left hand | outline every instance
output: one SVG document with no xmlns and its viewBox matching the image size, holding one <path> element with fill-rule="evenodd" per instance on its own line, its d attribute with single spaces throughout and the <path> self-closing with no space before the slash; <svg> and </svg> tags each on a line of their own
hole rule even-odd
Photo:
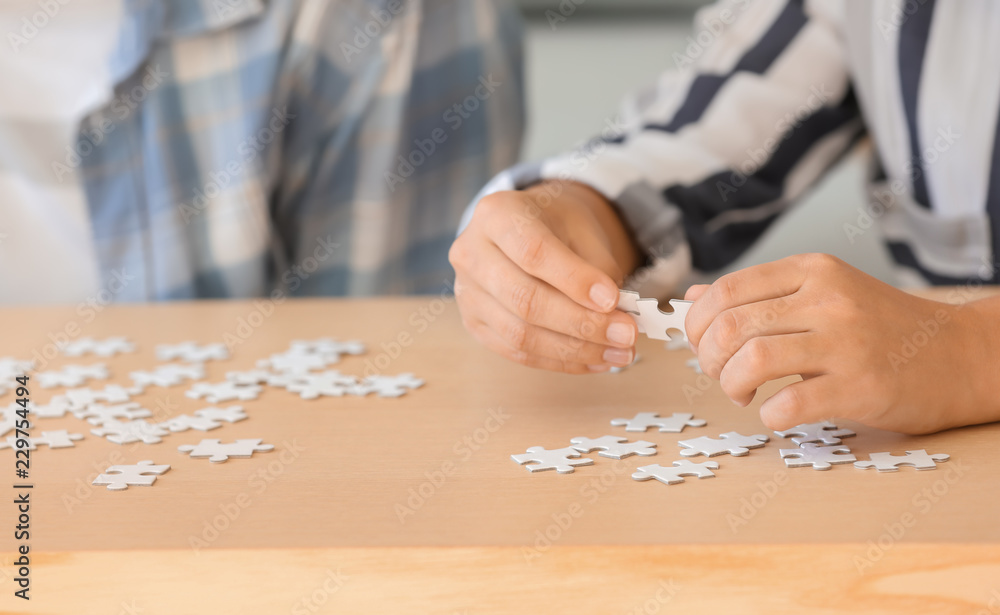
<svg viewBox="0 0 1000 615">
<path fill-rule="evenodd" d="M 997 340 L 989 338 L 982 314 L 973 305 L 957 306 L 919 298 L 881 282 L 834 257 L 821 254 L 798 255 L 725 275 L 709 286 L 703 285 L 691 287 L 684 298 L 694 301 L 686 320 L 687 334 L 705 374 L 720 380 L 721 388 L 737 405 L 746 406 L 765 382 L 797 374 L 803 379 L 787 385 L 761 404 L 760 416 L 767 427 L 778 430 L 834 417 L 849 418 L 871 426 L 908 433 L 927 433 L 950 427 L 996 420 L 994 403 L 985 408 L 983 381 L 994 381 L 982 371 L 995 365 Z"/>
</svg>

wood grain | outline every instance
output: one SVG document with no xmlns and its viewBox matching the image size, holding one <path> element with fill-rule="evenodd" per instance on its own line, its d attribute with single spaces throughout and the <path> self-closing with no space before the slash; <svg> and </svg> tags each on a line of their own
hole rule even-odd
<svg viewBox="0 0 1000 615">
<path fill-rule="evenodd" d="M 251 419 L 210 432 L 175 433 L 156 445 L 117 446 L 87 433 L 87 426 L 74 418 L 44 420 L 38 429 L 71 429 L 87 436 L 73 449 L 38 451 L 33 459 L 34 500 L 32 533 L 37 601 L 30 612 L 60 612 L 86 595 L 95 612 L 111 612 L 128 591 L 151 612 L 221 612 L 200 601 L 215 586 L 218 602 L 245 605 L 227 612 L 285 612 L 337 563 L 352 577 L 326 606 L 395 605 L 416 612 L 509 612 L 521 598 L 531 608 L 587 612 L 630 612 L 670 577 L 684 586 L 664 612 L 690 605 L 733 608 L 744 594 L 756 608 L 835 612 L 852 601 L 863 600 L 868 612 L 976 612 L 1000 585 L 999 423 L 911 438 L 847 423 L 859 435 L 846 442 L 860 459 L 872 452 L 926 449 L 953 455 L 938 471 L 883 474 L 840 465 L 827 472 L 784 468 L 777 440 L 743 458 L 720 457 L 717 478 L 671 486 L 629 479 L 636 466 L 678 460 L 676 440 L 731 431 L 768 434 L 756 414 L 759 401 L 746 410 L 733 406 L 714 383 L 686 368 L 687 351 L 666 352 L 658 342 L 640 342 L 641 362 L 621 374 L 574 377 L 529 370 L 495 357 L 464 334 L 454 304 L 445 297 L 358 301 L 208 302 L 107 307 L 90 323 L 75 309 L 3 309 L 3 355 L 45 357 L 47 345 L 73 322 L 88 336 L 126 335 L 138 343 L 140 352 L 106 360 L 117 383 L 128 384 L 128 371 L 153 367 L 156 342 L 237 340 L 231 360 L 207 364 L 210 381 L 288 347 L 288 340 L 328 336 L 365 341 L 369 355 L 346 358 L 336 367 L 349 374 L 414 372 L 429 384 L 401 399 L 345 398 L 304 401 L 285 391 L 268 387 L 257 401 L 242 403 Z M 508 458 L 530 446 L 565 447 L 571 437 L 619 433 L 608 421 L 640 411 L 693 412 L 710 426 L 677 434 L 644 433 L 661 451 L 656 457 L 615 461 L 593 455 L 595 463 L 570 475 L 530 474 Z M 262 438 L 277 451 L 217 466 L 179 454 L 175 447 L 204 438 Z M 145 459 L 173 466 L 154 486 L 113 493 L 89 484 L 105 466 Z M 150 388 L 138 400 L 163 418 L 205 407 L 176 388 Z M 0 612 L 19 609 L 8 577 L 0 585 Z M 9 546 L 14 506 L 0 504 L 0 530 Z M 57 358 L 48 367 L 102 360 Z M 59 392 L 34 389 L 37 403 Z M 12 464 L 12 453 L 3 450 L 0 464 Z M 925 600 L 906 597 L 917 590 L 927 592 Z M 98 583 L 111 570 L 115 581 Z"/>
</svg>

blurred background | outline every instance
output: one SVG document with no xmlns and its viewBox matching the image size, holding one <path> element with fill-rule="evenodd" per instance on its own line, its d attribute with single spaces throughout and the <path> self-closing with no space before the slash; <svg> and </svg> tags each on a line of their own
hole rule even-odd
<svg viewBox="0 0 1000 615">
<path fill-rule="evenodd" d="M 529 126 L 523 153 L 524 159 L 535 159 L 553 154 L 587 139 L 603 128 L 605 118 L 614 117 L 623 94 L 653 80 L 659 72 L 674 67 L 673 55 L 687 47 L 695 11 L 710 2 L 702 0 L 577 0 L 576 11 L 566 21 L 550 24 L 545 11 L 558 11 L 558 0 L 518 0 L 526 21 L 526 77 Z M 887 282 L 893 281 L 889 258 L 878 233 L 866 233 L 849 242 L 843 224 L 855 222 L 866 201 L 862 186 L 864 174 L 864 143 L 822 182 L 798 206 L 771 228 L 768 235 L 730 268 L 737 269 L 796 253 L 821 252 L 831 253 Z"/>
</svg>

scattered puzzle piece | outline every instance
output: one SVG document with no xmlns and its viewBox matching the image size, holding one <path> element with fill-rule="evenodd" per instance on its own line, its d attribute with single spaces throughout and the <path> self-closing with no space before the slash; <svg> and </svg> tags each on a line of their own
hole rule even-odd
<svg viewBox="0 0 1000 615">
<path fill-rule="evenodd" d="M 276 372 L 287 374 L 307 374 L 314 370 L 324 369 L 329 362 L 321 355 L 306 353 L 289 352 L 271 355 L 269 359 L 262 359 L 257 362 L 258 367 L 272 370 Z"/>
<path fill-rule="evenodd" d="M 148 409 L 142 408 L 138 403 L 132 402 L 114 405 L 106 405 L 97 403 L 91 404 L 82 409 L 72 411 L 77 418 L 84 419 L 94 425 L 100 425 L 109 421 L 116 420 L 131 420 L 149 417 L 153 414 Z"/>
<path fill-rule="evenodd" d="M 62 351 L 65 356 L 72 357 L 79 357 L 85 354 L 93 354 L 105 358 L 114 356 L 120 353 L 131 353 L 135 352 L 135 346 L 124 337 L 112 337 L 101 340 L 96 340 L 89 337 L 85 337 L 70 342 L 63 347 Z"/>
<path fill-rule="evenodd" d="M 18 403 L 12 403 L 5 407 L 0 409 L 0 437 L 16 429 L 18 420 L 22 418 L 17 414 L 22 408 Z"/>
<path fill-rule="evenodd" d="M 229 353 L 224 343 L 213 343 L 202 345 L 189 341 L 176 344 L 162 344 L 157 346 L 155 350 L 156 356 L 159 360 L 166 361 L 179 360 L 191 363 L 203 363 L 209 360 L 224 360 L 229 358 Z"/>
<path fill-rule="evenodd" d="M 181 384 L 184 380 L 198 380 L 204 377 L 204 367 L 200 364 L 192 363 L 190 364 L 169 364 L 158 366 L 152 370 L 146 371 L 133 371 L 129 375 L 138 386 L 150 386 L 169 387 Z"/>
<path fill-rule="evenodd" d="M 138 387 L 127 389 L 115 384 L 107 385 L 103 390 L 96 390 L 88 388 L 70 389 L 65 392 L 64 396 L 70 405 L 71 410 L 80 410 L 96 403 L 124 403 L 131 400 L 131 395 L 141 393 L 142 389 Z"/>
<path fill-rule="evenodd" d="M 197 445 L 183 445 L 177 448 L 181 452 L 188 452 L 192 458 L 209 458 L 209 462 L 218 463 L 226 462 L 230 457 L 241 458 L 249 458 L 256 452 L 267 452 L 273 450 L 275 446 L 268 444 L 262 444 L 262 439 L 245 439 L 237 440 L 233 443 L 223 444 L 217 439 L 204 439 Z"/>
<path fill-rule="evenodd" d="M 677 442 L 686 449 L 681 451 L 681 456 L 688 457 L 703 455 L 710 457 L 727 453 L 733 456 L 744 456 L 749 454 L 749 449 L 763 447 L 770 437 L 763 435 L 744 436 L 736 432 L 729 432 L 720 435 L 720 440 L 704 436 L 698 438 Z"/>
<path fill-rule="evenodd" d="M 673 413 L 671 417 L 659 417 L 658 413 L 640 412 L 632 419 L 617 418 L 611 421 L 611 426 L 626 426 L 626 431 L 643 432 L 652 427 L 658 427 L 660 432 L 681 433 L 685 427 L 701 427 L 706 425 L 706 420 L 694 419 L 691 413 Z"/>
<path fill-rule="evenodd" d="M 120 465 L 110 466 L 104 474 L 100 474 L 93 482 L 94 486 L 106 485 L 108 490 L 118 491 L 126 489 L 130 486 L 152 486 L 157 477 L 170 469 L 170 465 L 153 465 L 152 460 L 143 460 L 134 465 Z"/>
<path fill-rule="evenodd" d="M 624 438 L 608 435 L 593 439 L 582 437 L 577 437 L 570 440 L 572 448 L 582 453 L 588 453 L 594 450 L 599 450 L 600 456 L 616 459 L 622 459 L 633 455 L 648 456 L 657 454 L 655 448 L 656 444 L 642 440 L 630 443 Z"/>
<path fill-rule="evenodd" d="M 8 388 L 16 384 L 15 379 L 23 376 L 34 367 L 34 362 L 30 360 L 24 361 L 9 357 L 2 357 L 0 360 L 0 395 L 5 394 Z"/>
<path fill-rule="evenodd" d="M 525 467 L 531 472 L 555 470 L 559 473 L 573 473 L 575 466 L 582 466 L 594 464 L 593 459 L 589 458 L 580 458 L 581 454 L 572 447 L 548 450 L 538 446 L 527 448 L 526 454 L 511 455 L 512 460 L 521 465 L 530 464 Z"/>
<path fill-rule="evenodd" d="M 40 436 L 24 438 L 28 444 L 27 449 L 33 451 L 39 446 L 44 445 L 50 448 L 66 448 L 75 447 L 74 442 L 83 439 L 82 434 L 70 433 L 66 430 L 56 430 L 54 431 L 43 431 Z M 9 436 L 4 442 L 0 442 L 0 449 L 17 448 L 17 440 L 19 439 L 14 436 Z"/>
<path fill-rule="evenodd" d="M 351 394 L 364 397 L 370 393 L 375 393 L 380 397 L 399 397 L 405 394 L 410 390 L 414 390 L 424 385 L 424 381 L 415 377 L 412 373 L 403 373 L 395 376 L 377 375 L 369 376 L 350 389 Z"/>
<path fill-rule="evenodd" d="M 321 338 L 314 340 L 294 340 L 290 346 L 290 352 L 317 354 L 323 357 L 327 365 L 337 364 L 343 354 L 360 355 L 366 352 L 365 345 L 359 341 L 347 341 L 343 342 L 330 338 Z"/>
<path fill-rule="evenodd" d="M 28 411 L 40 419 L 61 418 L 65 416 L 66 412 L 72 409 L 69 399 L 63 395 L 59 395 L 51 398 L 47 404 L 39 404 L 31 403 Z"/>
<path fill-rule="evenodd" d="M 321 396 L 341 397 L 346 394 L 353 392 L 354 388 L 358 383 L 356 377 L 342 374 L 336 370 L 329 370 L 324 372 L 295 375 L 289 375 L 287 379 L 279 377 L 271 380 L 272 384 L 283 380 L 288 391 L 299 394 L 302 399 L 315 399 Z"/>
<path fill-rule="evenodd" d="M 114 420 L 105 421 L 99 428 L 91 429 L 92 434 L 105 437 L 108 441 L 122 445 L 140 441 L 146 444 L 155 444 L 162 441 L 162 436 L 169 435 L 169 431 L 157 424 L 150 424 L 142 418 L 125 422 Z"/>
<path fill-rule="evenodd" d="M 780 456 L 784 459 L 786 466 L 791 468 L 812 466 L 816 470 L 829 470 L 834 465 L 855 462 L 856 458 L 847 446 L 820 446 L 812 442 L 800 444 L 800 448 L 779 450 Z"/>
<path fill-rule="evenodd" d="M 838 429 L 836 425 L 828 421 L 802 424 L 787 430 L 773 432 L 779 436 L 785 438 L 792 437 L 792 442 L 800 446 L 806 443 L 821 443 L 827 445 L 841 445 L 841 438 L 851 437 L 857 435 L 853 431 L 846 429 Z"/>
<path fill-rule="evenodd" d="M 90 379 L 106 380 L 109 376 L 106 366 L 102 363 L 84 366 L 76 365 L 68 365 L 56 370 L 37 372 L 36 377 L 41 388 L 68 387 L 80 386 Z"/>
<path fill-rule="evenodd" d="M 262 369 L 254 369 L 256 370 L 238 371 L 231 371 L 226 373 L 226 380 L 233 382 L 239 385 L 269 384 L 271 380 L 276 375 L 269 371 Z"/>
<path fill-rule="evenodd" d="M 919 470 L 934 470 L 938 467 L 935 462 L 944 462 L 950 459 L 949 454 L 936 454 L 928 455 L 924 449 L 911 451 L 906 451 L 906 455 L 895 456 L 888 452 L 872 453 L 869 461 L 858 461 L 854 464 L 856 468 L 861 469 L 875 468 L 880 472 L 893 472 L 898 471 L 900 466 L 911 466 Z"/>
<path fill-rule="evenodd" d="M 213 384 L 202 382 L 196 383 L 185 395 L 190 398 L 197 399 L 203 399 L 210 403 L 218 403 L 235 400 L 249 401 L 257 398 L 263 388 L 258 385 L 239 385 L 229 380 Z"/>
<path fill-rule="evenodd" d="M 672 463 L 672 467 L 667 467 L 657 464 L 649 465 L 640 467 L 632 474 L 632 478 L 637 481 L 644 481 L 655 479 L 667 485 L 685 482 L 684 476 L 696 476 L 700 478 L 710 478 L 716 475 L 711 471 L 719 468 L 719 463 L 712 461 L 708 461 L 701 463 L 693 463 L 687 460 L 677 460 Z"/>
<path fill-rule="evenodd" d="M 158 424 L 174 433 L 195 429 L 202 431 L 208 431 L 222 426 L 222 421 L 231 423 L 246 419 L 246 415 L 241 406 L 232 406 L 224 409 L 216 408 L 207 408 L 196 411 L 194 416 L 186 415 L 180 415 Z"/>
</svg>

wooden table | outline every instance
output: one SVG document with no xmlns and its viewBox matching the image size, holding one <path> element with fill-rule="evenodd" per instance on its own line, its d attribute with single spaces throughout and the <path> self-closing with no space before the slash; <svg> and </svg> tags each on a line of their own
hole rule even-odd
<svg viewBox="0 0 1000 615">
<path fill-rule="evenodd" d="M 634 467 L 679 459 L 676 440 L 731 431 L 766 434 L 755 408 L 735 408 L 714 384 L 685 366 L 689 351 L 666 351 L 660 342 L 640 342 L 641 361 L 623 373 L 578 377 L 552 374 L 512 365 L 482 349 L 461 329 L 456 307 L 447 297 L 364 301 L 212 302 L 105 308 L 90 323 L 75 309 L 3 309 L 3 354 L 26 359 L 74 324 L 87 336 L 125 335 L 138 343 L 139 352 L 105 360 L 116 383 L 127 384 L 130 370 L 153 367 L 156 342 L 237 340 L 231 359 L 206 366 L 211 381 L 287 348 L 289 340 L 330 336 L 365 341 L 369 354 L 345 359 L 335 367 L 353 374 L 415 372 L 427 386 L 399 399 L 343 397 L 308 401 L 268 386 L 258 400 L 242 403 L 251 418 L 214 431 L 173 434 L 157 445 L 115 445 L 91 434 L 76 418 L 39 420 L 36 430 L 64 428 L 87 434 L 73 449 L 37 450 L 32 464 L 32 601 L 13 599 L 12 536 L 15 512 L 10 496 L 0 497 L 3 560 L 0 611 L 42 613 L 533 613 L 781 612 L 1000 613 L 1000 423 L 910 438 L 847 423 L 859 435 L 846 442 L 860 459 L 872 452 L 921 449 L 953 456 L 936 471 L 885 474 L 838 465 L 828 472 L 785 468 L 776 439 L 745 457 L 718 456 L 717 478 L 672 486 L 630 479 Z M 529 472 L 509 458 L 531 446 L 564 447 L 572 436 L 627 435 L 608 421 L 641 411 L 692 412 L 710 425 L 675 435 L 648 431 L 642 437 L 659 445 L 659 455 L 615 461 L 592 455 L 596 463 L 568 475 Z M 175 447 L 204 438 L 262 438 L 277 450 L 219 465 L 186 457 Z M 113 492 L 89 483 L 105 466 L 147 459 L 172 466 L 152 487 Z M 138 399 L 160 419 L 208 405 L 186 398 L 183 387 L 150 388 Z M 0 472 L 13 478 L 13 453 L 1 451 Z M 40 403 L 59 392 L 34 385 L 33 399 Z M 49 367 L 102 360 L 55 358 Z"/>
</svg>

